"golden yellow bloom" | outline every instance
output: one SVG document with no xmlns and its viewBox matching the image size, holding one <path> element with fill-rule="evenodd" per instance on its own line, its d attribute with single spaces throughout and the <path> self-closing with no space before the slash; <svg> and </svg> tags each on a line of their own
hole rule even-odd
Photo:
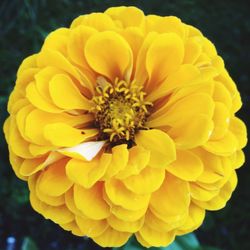
<svg viewBox="0 0 250 250">
<path fill-rule="evenodd" d="M 3 128 L 9 145 L 10 161 L 18 178 L 28 181 L 30 192 L 30 201 L 35 210 L 76 235 L 90 237 L 101 246 L 119 246 L 124 244 L 133 233 L 143 246 L 165 246 L 171 243 L 175 237 L 192 231 L 200 226 L 205 216 L 205 210 L 217 210 L 225 206 L 237 184 L 237 178 L 235 170 L 244 163 L 244 155 L 241 149 L 246 145 L 247 138 L 245 124 L 234 115 L 241 106 L 241 100 L 235 84 L 226 70 L 222 59 L 217 53 L 214 45 L 195 28 L 181 22 L 177 17 L 144 16 L 142 11 L 134 7 L 114 7 L 102 13 L 95 13 L 78 17 L 73 22 L 70 28 L 60 28 L 51 33 L 46 39 L 40 52 L 25 59 L 18 70 L 16 84 L 9 100 L 8 110 L 10 115 Z"/>
</svg>

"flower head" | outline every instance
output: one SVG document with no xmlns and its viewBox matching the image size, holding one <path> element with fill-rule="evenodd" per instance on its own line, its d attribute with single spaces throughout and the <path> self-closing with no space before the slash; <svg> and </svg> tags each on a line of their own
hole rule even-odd
<svg viewBox="0 0 250 250">
<path fill-rule="evenodd" d="M 10 115 L 5 124 L 4 129 L 9 148 L 11 164 L 17 176 L 29 183 L 31 205 L 35 210 L 76 235 L 89 237 L 102 246 L 119 246 L 124 244 L 133 233 L 143 246 L 165 246 L 171 243 L 175 237 L 192 231 L 200 226 L 204 218 L 206 210 L 217 210 L 225 206 L 237 184 L 237 176 L 235 170 L 243 164 L 244 156 L 242 149 L 246 144 L 246 129 L 244 123 L 234 115 L 241 106 L 241 100 L 235 84 L 226 70 L 222 59 L 217 53 L 214 45 L 195 28 L 181 22 L 177 17 L 144 16 L 142 11 L 134 7 L 114 7 L 102 13 L 94 13 L 76 18 L 70 28 L 60 28 L 51 33 L 46 39 L 40 52 L 25 59 L 18 70 L 16 84 L 9 100 L 8 109 Z"/>
</svg>

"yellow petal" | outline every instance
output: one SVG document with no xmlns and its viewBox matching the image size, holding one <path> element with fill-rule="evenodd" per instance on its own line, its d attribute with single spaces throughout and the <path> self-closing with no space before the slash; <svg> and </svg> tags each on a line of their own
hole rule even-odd
<svg viewBox="0 0 250 250">
<path fill-rule="evenodd" d="M 159 130 L 153 129 L 149 130 L 140 130 L 136 135 L 135 140 L 136 144 L 150 151 L 150 159 L 149 164 L 151 167 L 160 168 L 164 168 L 169 164 L 175 160 L 176 158 L 175 146 L 171 138 L 165 133 Z"/>
<path fill-rule="evenodd" d="M 12 119 L 10 115 L 9 117 L 7 117 L 3 125 L 3 130 L 5 138 L 8 144 L 9 139 L 10 127 L 11 123 L 11 119 Z"/>
<path fill-rule="evenodd" d="M 110 31 L 106 31 L 92 36 L 87 42 L 85 48 L 85 54 L 87 61 L 93 70 L 94 70 L 98 73 L 103 75 L 107 77 L 113 81 L 117 77 L 122 80 L 126 75 L 131 73 L 132 62 L 133 60 L 132 56 L 132 52 L 128 44 L 121 36 L 114 32 Z"/>
<path fill-rule="evenodd" d="M 188 84 L 192 84 L 192 81 L 196 79 L 199 75 L 200 74 L 197 68 L 190 64 L 185 64 L 187 65 L 182 65 L 175 71 L 169 75 L 161 85 L 146 96 L 146 100 L 152 102 L 156 101 L 156 100 L 168 95 L 170 92 L 177 88 L 184 87 L 188 85 Z"/>
<path fill-rule="evenodd" d="M 35 68 L 37 65 L 37 54 L 32 54 L 34 55 L 29 56 L 23 60 L 20 66 L 19 67 L 17 74 L 17 78 L 26 70 L 30 68 Z"/>
<path fill-rule="evenodd" d="M 13 115 L 14 115 L 22 108 L 29 105 L 30 103 L 24 96 L 18 89 L 17 91 L 17 87 L 14 87 L 14 89 L 11 93 L 9 97 L 8 108 L 8 112 Z"/>
<path fill-rule="evenodd" d="M 82 66 L 87 67 L 87 64 L 86 59 L 84 56 L 84 48 L 87 41 L 92 35 L 96 33 L 96 30 L 91 27 L 83 26 L 81 25 L 75 28 L 70 32 L 68 44 L 67 46 L 68 54 L 71 60 L 75 63 Z"/>
<path fill-rule="evenodd" d="M 35 110 L 31 112 L 33 117 L 30 117 L 31 122 L 32 120 L 39 121 L 42 128 L 45 124 L 57 122 L 61 122 L 72 125 L 73 126 L 77 125 L 81 125 L 89 122 L 93 120 L 93 115 L 86 114 L 80 115 L 72 115 L 67 113 L 57 114 L 53 114 L 37 109 L 35 109 Z"/>
<path fill-rule="evenodd" d="M 214 58 L 217 54 L 217 52 L 215 47 L 213 43 L 206 38 L 202 36 L 202 42 L 201 40 L 203 47 L 203 49 L 205 52 L 206 53 L 212 58 Z"/>
<path fill-rule="evenodd" d="M 215 102 L 215 106 L 213 118 L 214 124 L 214 129 L 211 135 L 210 139 L 213 140 L 221 139 L 226 134 L 228 127 L 230 119 L 230 114 L 228 109 L 225 105 L 225 104 L 219 102 Z"/>
<path fill-rule="evenodd" d="M 202 36 L 202 34 L 200 30 L 191 25 L 186 25 L 187 29 L 188 29 L 189 37 Z"/>
<path fill-rule="evenodd" d="M 205 183 L 213 183 L 222 179 L 224 175 L 224 171 L 223 166 L 222 157 L 215 155 L 201 148 L 198 148 L 192 151 L 199 157 L 203 164 L 204 169 L 203 170 L 202 174 L 198 177 L 198 181 Z"/>
<path fill-rule="evenodd" d="M 206 189 L 204 190 L 213 191 L 218 191 L 228 180 L 232 173 L 233 169 L 233 165 L 229 157 L 222 157 L 222 170 L 221 179 L 218 180 L 218 181 L 211 183 L 205 183 L 198 181 L 196 182 L 200 187 Z"/>
<path fill-rule="evenodd" d="M 53 103 L 50 96 L 49 89 L 49 82 L 53 77 L 54 76 L 58 74 L 65 74 L 65 72 L 55 67 L 47 66 L 39 71 L 35 76 L 35 82 L 36 88 L 39 93 L 42 97 L 42 98 L 51 104 L 53 104 Z"/>
<path fill-rule="evenodd" d="M 33 174 L 35 175 L 29 176 L 28 181 L 28 187 L 31 193 L 32 192 L 34 195 L 35 196 L 36 196 L 35 189 L 36 191 L 36 183 L 39 176 L 38 174 Z M 35 197 L 36 198 L 37 200 L 37 197 Z"/>
<path fill-rule="evenodd" d="M 74 223 L 74 227 L 72 227 L 71 232 L 73 235 L 80 236 L 80 237 L 84 236 L 79 228 L 76 224 L 77 223 Z"/>
<path fill-rule="evenodd" d="M 152 43 L 155 39 L 157 37 L 157 33 L 155 32 L 150 32 L 145 38 L 139 50 L 138 55 L 136 62 L 135 71 L 135 77 L 134 77 L 140 84 L 144 84 L 145 82 L 148 78 L 148 73 L 146 69 L 145 61 L 146 61 L 147 52 Z"/>
<path fill-rule="evenodd" d="M 166 232 L 162 232 L 156 231 L 151 228 L 148 226 L 145 225 L 140 229 L 139 234 L 149 245 L 156 247 L 163 247 L 169 245 L 174 239 L 175 235 L 174 231 Z"/>
<path fill-rule="evenodd" d="M 71 231 L 72 233 L 73 234 L 77 236 L 82 236 L 80 237 L 84 236 L 84 235 L 79 228 L 75 221 L 70 222 L 65 224 L 59 224 L 59 226 L 63 228 L 63 229 L 67 231 Z"/>
<path fill-rule="evenodd" d="M 54 124 L 49 124 L 44 127 L 44 135 L 46 139 L 50 141 L 53 145 L 63 147 L 71 147 L 79 144 L 87 139 L 97 135 L 98 131 L 96 129 L 82 130 L 74 128 L 66 124 L 62 123 L 52 123 Z"/>
<path fill-rule="evenodd" d="M 116 28 L 114 23 L 112 19 L 107 15 L 104 13 L 93 13 L 89 14 L 80 16 L 73 21 L 71 25 L 71 28 L 74 28 L 80 25 L 88 26 L 95 29 L 99 31 L 112 30 Z"/>
<path fill-rule="evenodd" d="M 180 88 L 173 92 L 173 93 L 167 103 L 163 106 L 159 112 L 159 113 L 163 113 L 164 108 L 168 108 L 170 107 L 179 101 L 184 98 L 190 98 L 191 95 L 194 95 L 193 98 L 195 101 L 200 98 L 205 99 L 204 102 L 211 103 L 211 101 L 213 93 L 215 82 L 210 79 L 207 79 L 204 75 L 202 71 L 200 75 L 200 76 L 193 80 L 191 84 L 185 86 L 185 88 Z M 213 110 L 208 112 L 208 114 L 212 116 L 213 114 Z M 209 97 L 211 98 L 209 101 L 208 98 Z M 189 99 L 185 99 L 186 102 Z M 206 105 L 205 109 L 208 106 Z M 205 68 L 201 69 L 204 70 L 204 69 Z M 198 96 L 201 95 L 203 96 Z"/>
<path fill-rule="evenodd" d="M 56 74 L 49 83 L 49 90 L 51 97 L 53 101 L 57 106 L 66 110 L 77 109 L 89 110 L 92 106 L 90 101 L 85 97 L 81 94 L 79 90 L 73 82 L 67 75 L 63 74 Z"/>
<path fill-rule="evenodd" d="M 170 173 L 180 178 L 181 179 L 188 181 L 195 181 L 201 174 L 203 170 L 203 164 L 199 157 L 190 151 L 186 150 L 177 150 L 176 153 L 177 153 L 177 157 L 176 161 L 175 161 L 165 168 L 170 172 Z"/>
<path fill-rule="evenodd" d="M 39 157 L 41 158 L 29 159 L 25 159 L 21 165 L 20 168 L 20 173 L 25 176 L 27 176 L 31 175 L 40 170 L 45 166 L 41 163 L 44 163 L 46 159 L 46 157 Z"/>
<path fill-rule="evenodd" d="M 226 88 L 229 92 L 232 98 L 233 99 L 238 91 L 237 90 L 236 84 L 235 83 L 230 76 L 226 69 L 225 68 L 220 72 L 221 74 L 215 79 L 221 82 L 223 86 L 227 87 Z"/>
<path fill-rule="evenodd" d="M 33 157 L 29 151 L 29 146 L 30 144 L 25 140 L 23 138 L 20 134 L 15 122 L 16 121 L 11 121 L 9 131 L 10 131 L 8 141 L 10 149 L 18 156 L 23 158 L 28 159 L 33 158 Z"/>
<path fill-rule="evenodd" d="M 219 74 L 215 67 L 208 65 L 200 67 L 196 66 L 200 69 L 201 76 L 201 80 L 202 78 L 204 82 L 206 80 L 210 81 L 215 78 Z"/>
<path fill-rule="evenodd" d="M 161 187 L 155 192 L 151 195 L 150 206 L 151 211 L 158 217 L 166 222 L 169 218 L 179 216 L 183 214 L 187 212 L 189 206 L 190 200 L 190 195 L 188 183 L 179 179 L 175 177 L 170 174 L 167 174 L 163 183 Z"/>
<path fill-rule="evenodd" d="M 31 191 L 30 194 L 30 203 L 32 208 L 36 211 L 41 214 L 43 214 L 44 217 L 46 217 L 45 212 L 49 206 L 45 203 L 38 199 L 34 191 Z"/>
<path fill-rule="evenodd" d="M 76 216 L 76 222 L 80 229 L 83 233 L 85 235 L 92 238 L 95 237 L 97 237 L 102 234 L 107 229 L 108 225 L 107 221 L 105 220 L 94 220 L 86 218 L 87 217 Z"/>
<path fill-rule="evenodd" d="M 45 100 L 41 94 L 39 93 L 37 88 L 35 84 L 35 82 L 32 82 L 27 86 L 26 91 L 26 96 L 27 98 L 31 103 L 32 104 L 39 109 L 40 109 L 47 112 L 54 113 L 60 113 L 64 111 L 60 109 L 51 103 Z"/>
<path fill-rule="evenodd" d="M 223 73 L 224 69 L 225 69 L 225 65 L 223 59 L 219 56 L 217 54 L 216 49 L 214 54 L 213 52 L 211 63 L 214 68 L 216 68 L 217 72 L 219 73 Z M 210 43 L 211 43 L 208 39 L 207 41 Z"/>
<path fill-rule="evenodd" d="M 49 206 L 39 200 L 35 195 L 34 192 L 30 192 L 30 196 L 29 197 L 31 206 L 33 209 L 34 210 L 39 213 L 42 214 L 43 214 L 43 215 L 45 219 L 45 214 L 42 213 L 45 211 L 47 210 L 45 209 Z"/>
<path fill-rule="evenodd" d="M 188 233 L 193 231 L 199 227 L 202 223 L 205 217 L 205 210 L 202 208 L 201 208 L 193 203 L 191 203 L 189 207 L 189 214 L 187 219 L 183 225 L 179 228 L 177 234 L 180 235 Z"/>
<path fill-rule="evenodd" d="M 185 33 L 184 35 L 185 30 L 183 24 L 179 18 L 172 16 L 168 16 L 164 17 L 153 15 L 149 15 L 145 18 L 147 18 L 147 31 L 154 31 L 160 33 L 174 33 L 179 36 L 179 37 L 184 38 Z"/>
<path fill-rule="evenodd" d="M 206 189 L 203 187 L 199 185 L 198 185 L 194 182 L 192 183 L 190 183 L 190 192 L 193 199 L 201 201 L 206 201 L 210 200 L 218 194 L 219 190 L 220 189 L 210 190 Z"/>
<path fill-rule="evenodd" d="M 135 175 L 133 175 L 123 180 L 123 182 L 128 189 L 135 193 L 140 194 L 144 194 L 151 193 L 157 190 L 161 185 L 165 177 L 165 170 L 156 168 L 146 167 L 139 174 Z"/>
<path fill-rule="evenodd" d="M 245 160 L 245 156 L 243 151 L 241 150 L 239 150 L 235 152 L 234 155 L 231 156 L 234 158 L 232 162 L 232 164 L 234 168 L 234 169 L 238 169 L 239 168 L 244 164 Z"/>
<path fill-rule="evenodd" d="M 124 169 L 127 165 L 129 157 L 129 152 L 127 148 L 127 144 L 122 144 L 120 145 L 114 146 L 112 149 L 112 160 L 108 167 L 104 177 L 106 179 L 110 178 L 118 173 Z"/>
<path fill-rule="evenodd" d="M 48 153 L 55 150 L 56 147 L 54 146 L 44 146 L 43 144 L 43 146 L 35 144 L 30 144 L 29 146 L 29 150 L 34 157 L 40 157 L 40 156 Z"/>
<path fill-rule="evenodd" d="M 149 150 L 145 150 L 143 147 L 137 146 L 133 146 L 133 147 L 129 149 L 129 158 L 127 166 L 116 175 L 116 178 L 120 179 L 124 179 L 132 175 L 136 175 L 140 173 L 140 171 L 144 169 L 147 165 L 150 159 L 150 152 Z"/>
<path fill-rule="evenodd" d="M 172 32 L 167 34 L 162 34 L 156 37 L 156 38 L 151 45 L 148 50 L 146 58 L 146 68 L 149 75 L 150 83 L 149 81 L 149 86 L 146 86 L 146 90 L 150 90 L 152 89 L 167 76 L 168 76 L 170 72 L 175 70 L 179 67 L 183 60 L 184 52 L 184 46 L 182 41 L 180 37 Z"/>
<path fill-rule="evenodd" d="M 50 117 L 48 116 L 46 117 L 45 115 L 46 113 L 42 111 L 35 109 L 36 110 L 32 110 L 27 116 L 25 120 L 25 130 L 24 132 L 26 137 L 34 143 L 40 145 L 50 145 L 49 141 L 44 137 L 43 133 L 43 129 L 45 125 L 49 120 Z"/>
<path fill-rule="evenodd" d="M 228 90 L 221 82 L 215 81 L 213 97 L 214 100 L 218 102 L 224 103 L 226 107 L 230 110 L 232 106 L 232 99 L 229 91 Z"/>
<path fill-rule="evenodd" d="M 209 95 L 202 93 L 193 93 L 195 94 L 188 95 L 181 98 L 175 102 L 170 104 L 168 103 L 160 109 L 153 113 L 149 119 L 148 126 L 153 127 L 167 126 L 177 127 L 175 126 L 187 125 L 187 121 L 188 119 L 190 124 L 195 119 L 189 120 L 194 117 L 192 116 L 205 115 L 212 118 L 214 110 L 214 103 L 212 99 Z M 169 101 L 171 102 L 172 97 Z"/>
<path fill-rule="evenodd" d="M 9 99 L 7 106 L 7 109 L 10 114 L 14 114 L 19 111 L 22 107 L 27 106 L 29 103 L 30 102 L 26 99 L 24 94 L 22 94 L 20 90 L 16 88 L 18 87 L 16 85 L 13 90 L 10 94 Z"/>
<path fill-rule="evenodd" d="M 137 233 L 135 234 L 136 238 L 136 240 L 144 247 L 149 248 L 152 246 L 147 242 L 145 241 L 139 233 Z"/>
<path fill-rule="evenodd" d="M 67 55 L 67 47 L 68 37 L 70 32 L 68 28 L 60 28 L 56 30 L 51 32 L 45 39 L 43 46 L 43 49 L 49 49 L 57 51 L 64 55 Z M 57 42 L 60 41 L 60 43 Z"/>
<path fill-rule="evenodd" d="M 70 231 L 73 225 L 75 225 L 75 221 L 74 221 L 67 223 L 58 225 L 61 226 L 64 230 L 69 231 Z"/>
<path fill-rule="evenodd" d="M 97 243 L 99 245 L 103 247 L 119 247 L 125 244 L 128 240 L 131 235 L 131 233 L 121 232 L 118 231 L 113 229 L 110 227 L 108 227 L 104 232 L 104 233 L 97 237 L 93 238 L 93 241 Z"/>
<path fill-rule="evenodd" d="M 119 11 L 119 15 L 116 14 L 117 11 L 110 8 L 107 10 L 105 12 L 116 20 L 119 20 L 122 24 L 124 28 L 127 27 L 140 26 L 143 24 L 144 18 L 144 13 L 139 9 L 133 6 L 129 6 L 118 10 Z M 116 10 L 116 7 L 115 8 Z"/>
<path fill-rule="evenodd" d="M 16 123 L 19 131 L 22 137 L 26 139 L 26 140 L 28 139 L 25 134 L 25 128 L 26 122 L 26 118 L 29 113 L 34 110 L 34 107 L 31 105 L 30 105 L 22 107 L 17 113 L 16 116 Z"/>
<path fill-rule="evenodd" d="M 99 159 L 99 157 L 88 162 L 89 161 L 80 160 L 76 159 L 72 159 L 67 163 L 66 170 L 67 176 L 75 183 L 81 185 L 85 188 L 89 188 L 93 186 L 104 174 L 107 168 L 111 161 L 111 154 L 103 153 Z"/>
<path fill-rule="evenodd" d="M 77 72 L 78 72 L 81 79 L 81 81 L 76 81 L 76 79 L 69 74 L 63 70 L 55 67 L 56 66 L 47 66 L 38 72 L 35 76 L 35 82 L 36 88 L 38 92 L 42 97 L 45 101 L 62 112 L 62 109 L 58 108 L 54 103 L 50 95 L 49 84 L 52 78 L 59 74 L 60 76 L 61 74 L 66 77 L 70 78 L 79 89 L 81 93 L 89 98 L 91 98 L 91 91 L 93 90 L 93 86 L 92 83 L 89 83 L 90 79 L 88 79 L 93 77 L 93 74 L 90 73 L 90 69 L 83 68 L 79 69 L 80 68 L 75 68 Z M 61 89 L 61 87 L 59 92 L 57 89 L 57 92 L 62 93 Z M 93 83 L 96 80 L 92 80 Z"/>
<path fill-rule="evenodd" d="M 202 52 L 201 53 L 197 59 L 195 63 L 196 66 L 201 68 L 204 67 L 205 67 L 211 64 L 211 59 L 206 53 Z"/>
<path fill-rule="evenodd" d="M 143 217 L 140 219 L 139 220 L 130 222 L 126 220 L 123 220 L 119 219 L 113 215 L 111 215 L 107 220 L 108 224 L 114 229 L 120 232 L 126 232 L 133 233 L 138 231 L 143 225 L 144 221 L 144 217 Z"/>
<path fill-rule="evenodd" d="M 103 183 L 99 182 L 95 184 L 95 185 L 88 189 L 86 189 L 79 185 L 74 184 L 74 198 L 76 206 L 85 216 L 91 219 L 98 220 L 104 219 L 108 217 L 110 214 L 110 209 L 108 205 L 104 200 L 102 195 L 103 189 Z"/>
<path fill-rule="evenodd" d="M 74 198 L 74 187 L 71 188 L 66 192 L 64 196 L 65 200 L 65 204 L 70 211 L 77 216 L 80 216 L 85 218 L 85 216 L 76 206 Z"/>
<path fill-rule="evenodd" d="M 14 170 L 15 173 L 17 177 L 21 179 L 22 180 L 27 181 L 28 177 L 27 176 L 23 176 L 20 172 L 20 168 L 23 161 L 23 159 L 14 154 L 11 150 L 10 148 L 9 151 L 9 160 L 13 170 Z"/>
<path fill-rule="evenodd" d="M 75 222 L 74 221 L 64 224 L 58 225 L 61 226 L 64 230 L 69 231 L 71 230 L 73 224 L 75 224 Z"/>
<path fill-rule="evenodd" d="M 132 52 L 133 52 L 134 66 L 134 70 L 136 70 L 135 67 L 136 60 L 140 49 L 144 40 L 144 36 L 142 30 L 139 28 L 134 27 L 130 27 L 123 30 L 121 31 L 121 35 L 125 38 L 131 48 Z"/>
<path fill-rule="evenodd" d="M 28 114 L 26 118 L 25 125 L 25 136 L 29 138 L 33 142 L 39 145 L 42 145 L 51 146 L 48 140 L 45 138 L 44 133 L 44 127 L 49 124 L 59 123 L 63 123 L 74 126 L 86 123 L 92 120 L 94 118 L 90 115 L 78 115 L 80 116 L 65 114 L 67 113 L 61 114 L 53 114 L 49 113 L 36 109 L 35 109 Z"/>
<path fill-rule="evenodd" d="M 183 216 L 178 216 L 180 217 L 176 220 L 169 222 L 167 222 L 157 217 L 154 213 L 149 210 L 148 210 L 145 217 L 145 225 L 151 228 L 156 231 L 163 232 L 168 232 L 180 227 L 186 220 L 187 215 Z"/>
<path fill-rule="evenodd" d="M 61 224 L 69 223 L 70 222 L 74 220 L 74 215 L 69 211 L 65 205 L 57 206 L 52 206 L 48 205 L 40 200 L 38 198 L 35 192 L 36 184 L 36 182 L 38 175 L 34 175 L 30 177 L 29 176 L 28 185 L 29 183 L 30 195 L 30 201 L 33 208 L 35 210 L 43 215 L 46 219 L 50 219 L 56 223 Z"/>
<path fill-rule="evenodd" d="M 111 201 L 113 203 L 116 205 L 121 206 L 126 209 L 131 210 L 138 210 L 142 209 L 147 206 L 149 201 L 150 196 L 151 195 L 147 194 L 142 195 L 136 194 L 127 189 L 122 182 L 114 179 L 105 182 L 105 190 L 108 197 Z"/>
<path fill-rule="evenodd" d="M 247 142 L 247 131 L 246 126 L 243 121 L 236 117 L 232 117 L 230 120 L 230 124 L 229 128 L 235 136 L 238 142 L 238 149 L 241 149 L 246 146 Z"/>
<path fill-rule="evenodd" d="M 233 95 L 232 104 L 232 112 L 235 113 L 242 107 L 242 102 L 240 94 L 238 91 L 236 91 L 234 97 Z"/>
<path fill-rule="evenodd" d="M 38 66 L 40 67 L 51 66 L 59 69 L 64 71 L 68 73 L 80 82 L 81 82 L 81 79 L 79 73 L 73 65 L 67 60 L 65 56 L 63 56 L 60 52 L 49 49 L 43 49 L 38 55 L 38 60 L 37 58 Z"/>
<path fill-rule="evenodd" d="M 231 196 L 233 192 L 237 185 L 237 176 L 234 170 L 229 180 L 221 189 L 218 193 L 218 194 L 208 201 L 206 202 L 194 200 L 195 203 L 199 206 L 208 210 L 218 210 L 224 207 Z"/>
<path fill-rule="evenodd" d="M 111 205 L 111 213 L 115 215 L 118 218 L 125 221 L 131 222 L 136 221 L 143 217 L 145 214 L 147 210 L 147 206 L 144 207 L 144 208 L 137 210 L 132 210 L 134 211 L 128 210 L 120 206 Z"/>
<path fill-rule="evenodd" d="M 68 223 L 74 220 L 74 216 L 68 209 L 65 205 L 60 206 L 56 207 L 52 206 L 48 206 L 43 214 L 45 215 L 45 218 L 47 218 L 53 221 L 58 224 L 63 224 Z"/>
<path fill-rule="evenodd" d="M 45 193 L 39 187 L 39 183 L 42 177 L 40 174 L 37 180 L 35 189 L 36 195 L 41 201 L 51 206 L 60 206 L 65 204 L 64 195 L 56 196 L 52 196 Z"/>
<path fill-rule="evenodd" d="M 39 189 L 43 191 L 44 193 L 49 195 L 52 196 L 59 196 L 63 194 L 71 187 L 73 183 L 70 181 L 66 175 L 65 170 L 65 165 L 67 164 L 68 160 L 69 159 L 62 159 L 48 166 L 46 170 L 42 172 L 41 177 L 38 184 L 39 185 Z"/>
<path fill-rule="evenodd" d="M 197 39 L 191 38 L 190 39 L 189 38 L 185 44 L 185 53 L 183 62 L 193 64 L 197 59 L 200 55 L 202 50 L 202 46 L 201 45 Z"/>
<path fill-rule="evenodd" d="M 202 145 L 208 141 L 211 134 L 214 126 L 213 123 L 210 118 L 209 118 L 205 115 L 198 115 L 189 118 L 194 120 L 188 120 L 190 121 L 185 127 L 183 123 L 183 125 L 178 127 L 174 127 L 169 130 L 168 133 L 173 139 L 177 148 L 180 149 L 190 149 Z"/>
<path fill-rule="evenodd" d="M 206 150 L 217 155 L 226 156 L 227 156 L 233 153 L 237 150 L 238 146 L 238 142 L 235 135 L 232 132 L 228 131 L 225 135 L 224 137 L 219 140 L 212 141 L 212 140 L 207 142 L 203 147 Z"/>
<path fill-rule="evenodd" d="M 59 206 L 64 205 L 65 201 L 64 200 L 64 196 L 61 196 L 55 197 L 47 195 L 41 192 L 37 192 L 37 197 L 43 202 L 51 206 L 57 206 L 55 207 Z"/>
<path fill-rule="evenodd" d="M 127 8 L 126 6 L 118 6 L 114 7 L 109 7 L 109 8 L 105 10 L 105 14 L 109 15 L 112 19 L 120 18 L 119 17 L 121 12 Z"/>
<path fill-rule="evenodd" d="M 220 172 L 217 172 L 221 175 L 221 179 L 213 183 L 205 183 L 198 181 L 197 180 L 197 184 L 206 189 L 210 190 L 214 190 L 219 189 L 227 182 L 231 175 L 233 170 L 233 163 L 231 159 L 230 158 L 232 157 L 220 157 L 221 159 L 221 168 Z"/>
</svg>

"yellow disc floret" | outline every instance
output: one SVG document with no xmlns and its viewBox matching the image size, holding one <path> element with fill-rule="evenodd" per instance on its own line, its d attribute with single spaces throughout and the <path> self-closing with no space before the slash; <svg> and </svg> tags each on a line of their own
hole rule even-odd
<svg viewBox="0 0 250 250">
<path fill-rule="evenodd" d="M 105 79 L 101 77 L 97 79 L 97 85 L 96 89 L 97 95 L 92 99 L 95 104 L 95 108 L 91 110 L 95 115 L 96 124 L 100 129 L 100 137 L 103 139 L 108 139 L 113 142 L 117 143 L 118 142 L 130 141 L 134 139 L 134 136 L 137 130 L 141 129 L 145 129 L 145 122 L 147 117 L 149 113 L 148 108 L 153 104 L 144 100 L 145 94 L 143 91 L 143 87 L 141 86 L 134 80 L 130 82 L 116 78 L 113 84 L 112 84 Z"/>
</svg>

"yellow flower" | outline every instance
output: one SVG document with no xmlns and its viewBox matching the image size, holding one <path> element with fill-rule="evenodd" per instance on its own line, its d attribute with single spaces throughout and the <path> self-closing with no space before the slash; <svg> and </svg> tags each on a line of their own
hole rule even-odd
<svg viewBox="0 0 250 250">
<path fill-rule="evenodd" d="M 226 70 L 222 59 L 217 53 L 214 45 L 195 28 L 181 22 L 177 17 L 144 16 L 142 11 L 134 7 L 114 7 L 102 13 L 94 13 L 76 18 L 70 28 L 60 28 L 51 33 L 46 39 L 40 52 L 25 59 L 18 70 L 16 84 L 9 100 L 8 110 L 10 115 L 4 126 L 5 135 L 9 145 L 10 161 L 17 176 L 22 179 L 28 181 L 31 204 L 36 211 L 76 235 L 90 237 L 101 246 L 122 246 L 133 233 L 143 246 L 165 246 L 171 243 L 177 235 L 187 234 L 200 226 L 204 218 L 206 210 L 218 210 L 225 206 L 237 184 L 237 176 L 235 170 L 244 163 L 244 155 L 241 149 L 247 144 L 246 128 L 243 122 L 235 116 L 242 104 L 235 84 Z"/>
</svg>

